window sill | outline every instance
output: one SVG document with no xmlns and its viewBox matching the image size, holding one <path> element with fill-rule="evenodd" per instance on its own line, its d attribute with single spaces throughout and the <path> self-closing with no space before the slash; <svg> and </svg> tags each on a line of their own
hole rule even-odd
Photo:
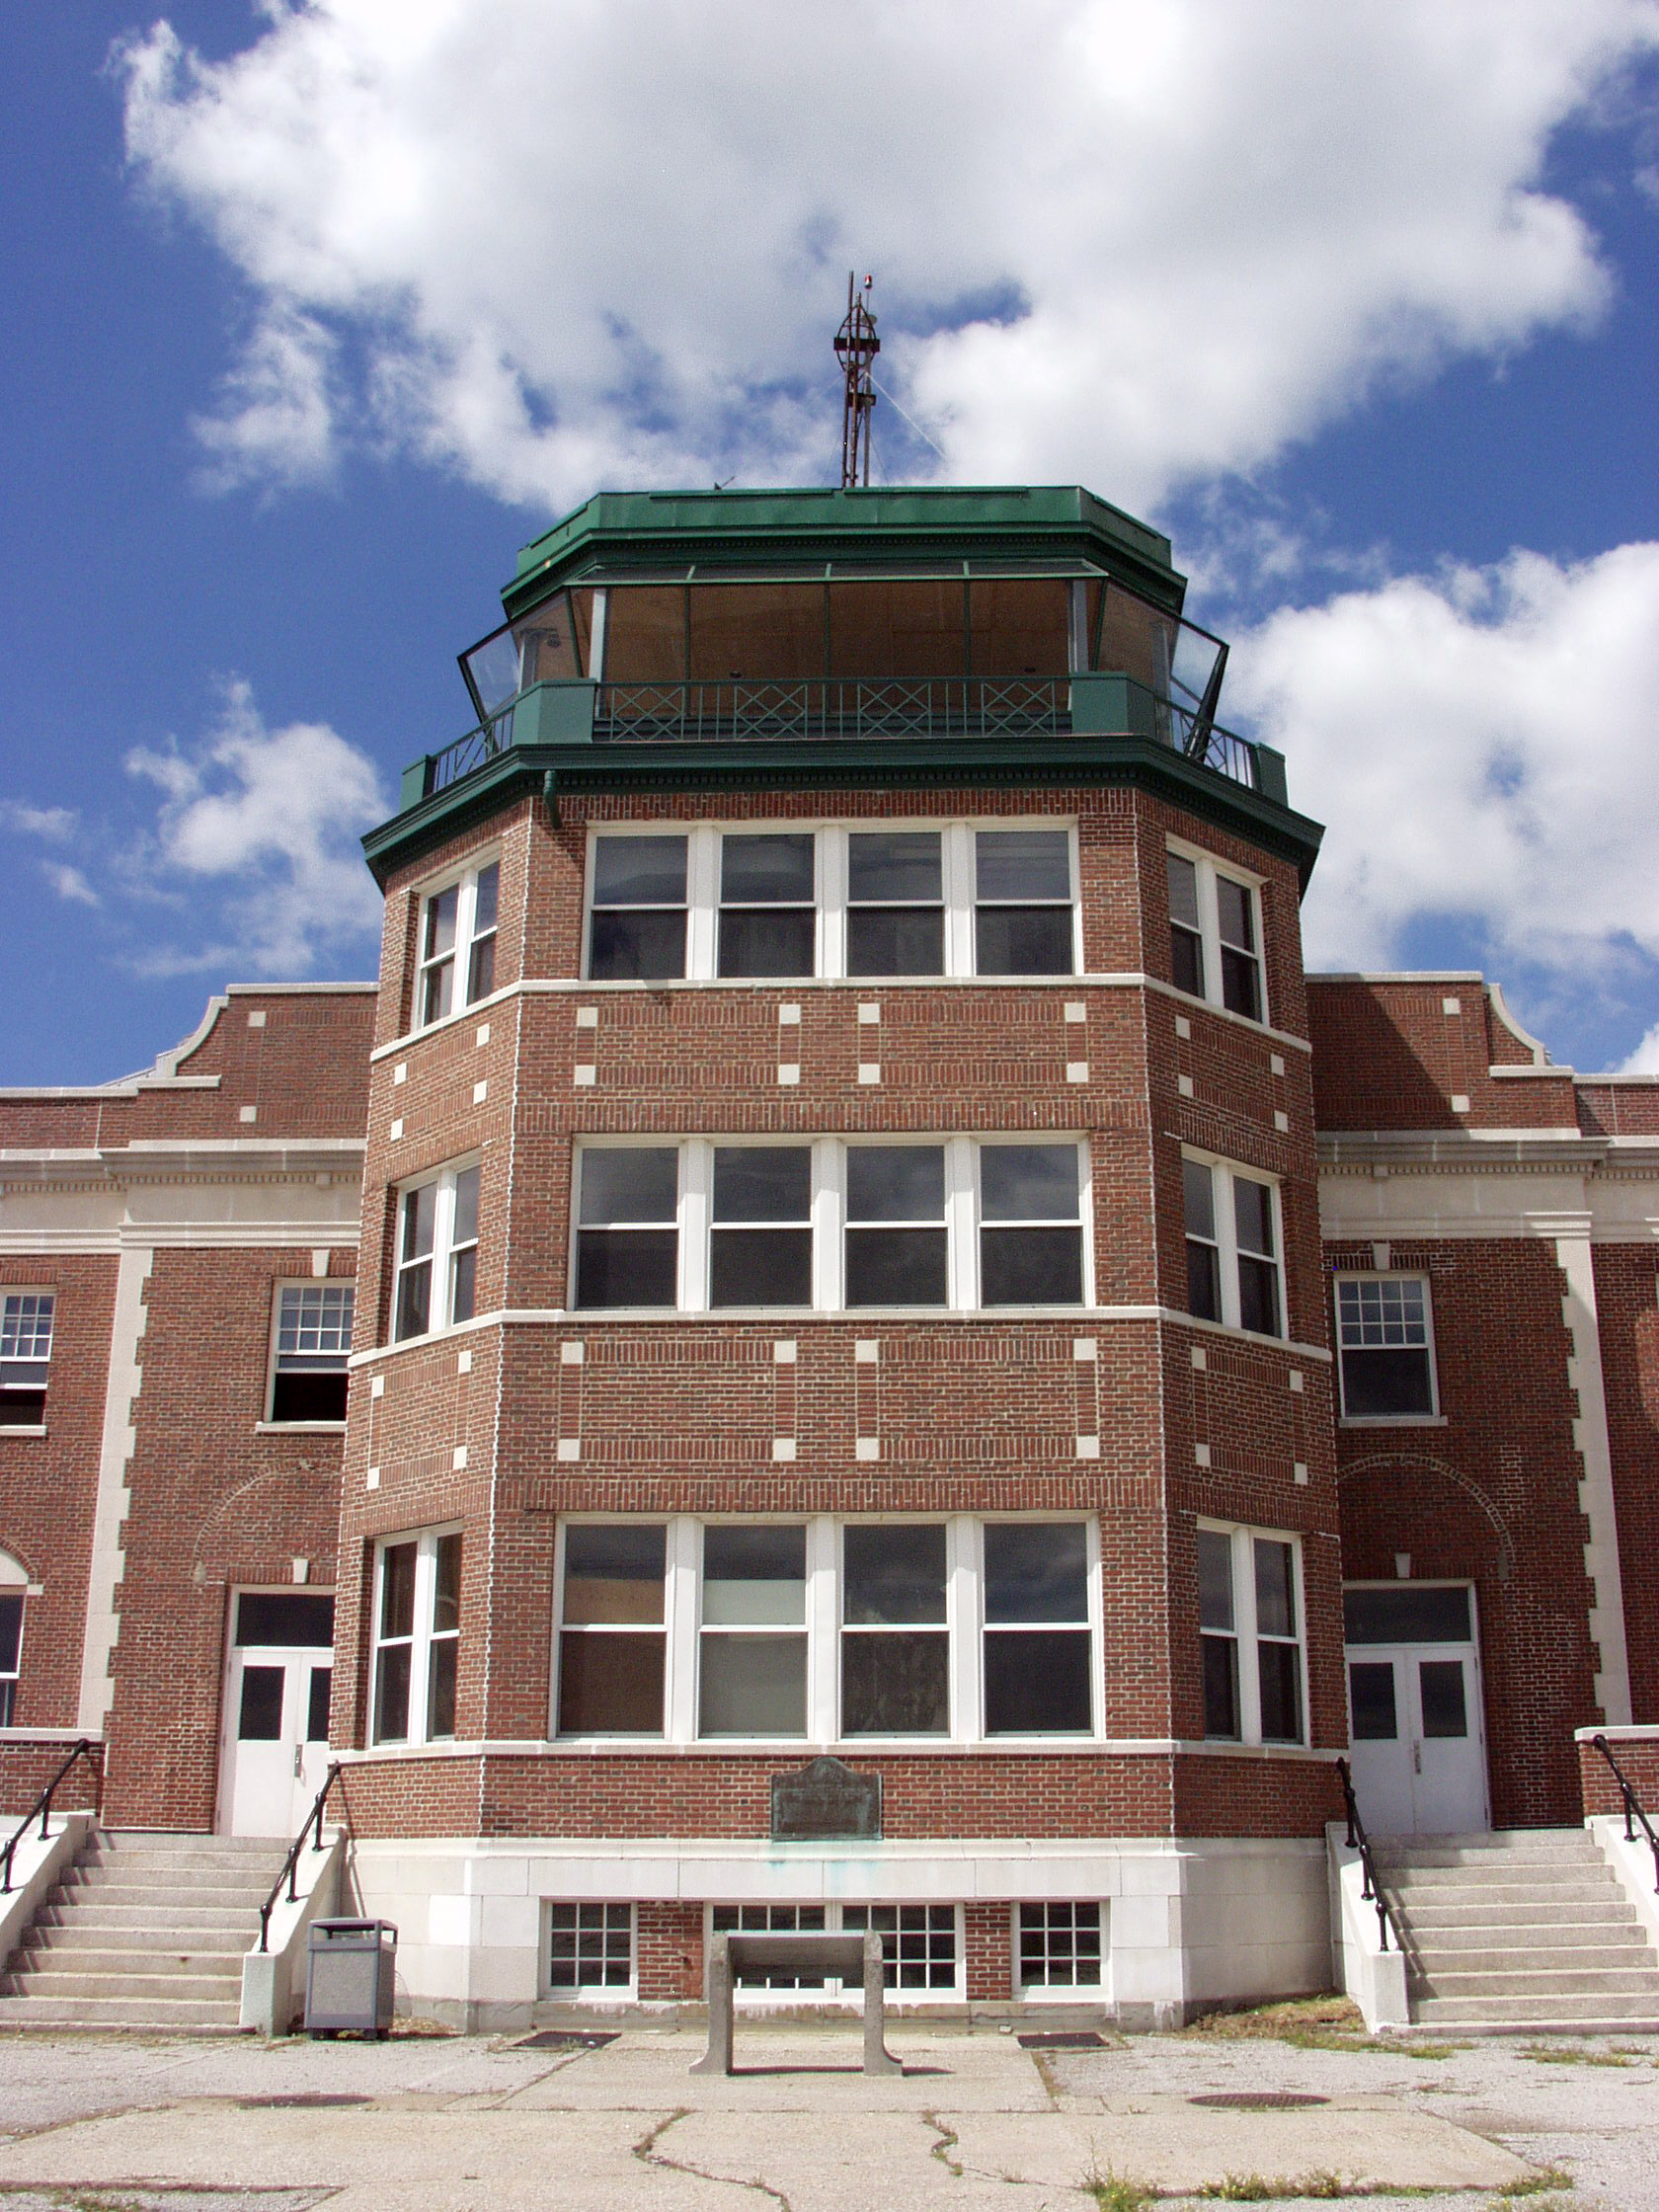
<svg viewBox="0 0 1659 2212">
<path fill-rule="evenodd" d="M 1432 1429 L 1449 1427 L 1449 1418 L 1443 1414 L 1424 1415 L 1406 1414 L 1399 1415 L 1341 1416 L 1338 1422 L 1339 1429 Z"/>
<path fill-rule="evenodd" d="M 262 1436 L 304 1435 L 344 1435 L 347 1425 L 345 1421 L 304 1421 L 282 1422 L 263 1420 L 255 1424 L 255 1433 Z"/>
<path fill-rule="evenodd" d="M 44 1438 L 48 1432 L 45 1423 L 39 1424 L 0 1424 L 0 1441 L 10 1438 Z"/>
</svg>

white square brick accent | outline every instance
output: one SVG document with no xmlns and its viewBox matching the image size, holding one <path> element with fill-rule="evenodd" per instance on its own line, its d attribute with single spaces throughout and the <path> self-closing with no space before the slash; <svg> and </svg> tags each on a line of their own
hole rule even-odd
<svg viewBox="0 0 1659 2212">
<path fill-rule="evenodd" d="M 583 1065 L 575 1066 L 574 1075 L 574 1082 L 577 1087 L 592 1087 L 596 1080 L 596 1067 L 592 1065 Z"/>
<path fill-rule="evenodd" d="M 1270 1056 L 1270 1069 L 1272 1074 L 1277 1077 L 1283 1077 L 1286 1073 L 1286 1062 L 1282 1055 L 1276 1053 Z"/>
<path fill-rule="evenodd" d="M 784 1462 L 794 1461 L 796 1457 L 796 1440 L 792 1438 L 774 1438 L 772 1446 L 772 1457 L 774 1462 Z"/>
<path fill-rule="evenodd" d="M 557 1458 L 560 1462 L 575 1462 L 580 1461 L 581 1448 L 579 1439 L 560 1439 L 557 1446 Z"/>
<path fill-rule="evenodd" d="M 1305 1463 L 1298 1462 L 1294 1463 L 1294 1482 L 1300 1486 L 1307 1486 L 1309 1478 L 1308 1469 Z"/>
<path fill-rule="evenodd" d="M 1302 1370 L 1290 1370 L 1288 1379 L 1290 1390 L 1294 1393 L 1302 1393 L 1304 1389 L 1304 1375 Z"/>
<path fill-rule="evenodd" d="M 797 1340 L 774 1340 L 773 1356 L 775 1365 L 794 1365 L 797 1357 Z"/>
<path fill-rule="evenodd" d="M 395 1086 L 400 1086 L 407 1081 L 408 1066 L 406 1062 L 398 1062 L 394 1066 L 392 1079 Z"/>
<path fill-rule="evenodd" d="M 1067 1001 L 1065 1006 L 1065 1020 L 1068 1023 L 1082 1023 L 1086 1021 L 1086 1006 L 1085 1002 Z"/>
<path fill-rule="evenodd" d="M 597 1029 L 598 1011 L 596 1006 L 582 1006 L 577 1009 L 576 1018 L 577 1029 Z"/>
<path fill-rule="evenodd" d="M 395 1143 L 401 1139 L 404 1133 L 404 1123 L 401 1117 L 392 1119 L 389 1130 L 390 1141 Z"/>
<path fill-rule="evenodd" d="M 579 1366 L 585 1363 L 585 1342 L 572 1340 L 564 1342 L 561 1347 L 561 1363 L 566 1366 Z"/>
<path fill-rule="evenodd" d="M 880 1443 L 878 1438 L 858 1438 L 855 1447 L 855 1459 L 860 1462 L 875 1462 L 880 1460 Z"/>
<path fill-rule="evenodd" d="M 469 1348 L 459 1351 L 457 1358 L 457 1374 L 470 1374 L 472 1367 L 472 1352 Z"/>
<path fill-rule="evenodd" d="M 1068 1083 L 1080 1085 L 1087 1084 L 1089 1080 L 1089 1066 L 1087 1062 L 1067 1062 L 1066 1069 L 1066 1078 Z"/>
<path fill-rule="evenodd" d="M 491 1036 L 491 1024 L 487 1021 L 479 1025 L 476 1034 L 476 1045 L 481 1048 L 489 1044 Z"/>
<path fill-rule="evenodd" d="M 881 1078 L 880 1064 L 872 1063 L 860 1063 L 857 1071 L 857 1079 L 860 1085 L 879 1085 Z"/>
<path fill-rule="evenodd" d="M 267 1012 L 263 1010 L 250 1010 L 248 1017 L 248 1028 L 255 1030 L 264 1029 L 267 1024 Z"/>
<path fill-rule="evenodd" d="M 1195 1465 L 1200 1468 L 1208 1468 L 1211 1464 L 1211 1447 L 1206 1443 L 1197 1443 L 1195 1447 Z"/>
<path fill-rule="evenodd" d="M 1282 1110 L 1276 1110 L 1274 1116 L 1275 1129 L 1280 1133 L 1288 1133 L 1290 1128 L 1289 1114 Z"/>
<path fill-rule="evenodd" d="M 858 1007 L 858 1020 L 861 1025 L 872 1025 L 879 1022 L 881 1014 L 880 1002 L 861 1002 Z"/>
<path fill-rule="evenodd" d="M 384 1395 L 385 1380 L 384 1376 L 376 1376 L 372 1378 L 370 1386 L 371 1398 L 378 1399 Z"/>
<path fill-rule="evenodd" d="M 1204 1348 L 1199 1346 L 1193 1346 L 1191 1350 L 1191 1367 L 1196 1372 L 1204 1372 L 1207 1368 L 1207 1357 Z"/>
<path fill-rule="evenodd" d="M 452 1465 L 453 1471 L 463 1471 L 467 1466 L 468 1449 L 464 1444 L 454 1447 L 452 1458 Z"/>
<path fill-rule="evenodd" d="M 799 1003 L 790 1002 L 779 1005 L 778 1018 L 780 1025 L 800 1026 L 802 1015 Z"/>
<path fill-rule="evenodd" d="M 1444 996 L 1443 1001 L 1443 1011 L 1446 1016 L 1455 1016 L 1461 1014 L 1461 998 L 1457 996 Z"/>
<path fill-rule="evenodd" d="M 1451 1110 L 1458 1115 L 1466 1115 L 1470 1110 L 1470 1100 L 1467 1094 L 1453 1094 L 1451 1100 Z"/>
<path fill-rule="evenodd" d="M 1184 1073 L 1178 1074 L 1177 1081 L 1178 1094 L 1183 1097 L 1190 1098 L 1194 1096 L 1194 1083 L 1190 1075 Z"/>
<path fill-rule="evenodd" d="M 855 1340 L 855 1364 L 879 1364 L 879 1340 Z"/>
<path fill-rule="evenodd" d="M 1191 1026 L 1190 1019 L 1185 1015 L 1177 1014 L 1175 1018 L 1175 1036 L 1181 1040 L 1189 1040 L 1191 1036 Z"/>
<path fill-rule="evenodd" d="M 1076 1441 L 1076 1457 L 1080 1460 L 1099 1460 L 1099 1436 L 1077 1436 Z"/>
<path fill-rule="evenodd" d="M 475 1105 L 485 1103 L 487 1096 L 488 1088 L 487 1079 L 481 1079 L 475 1083 L 473 1091 L 473 1101 Z"/>
<path fill-rule="evenodd" d="M 1093 1338 L 1075 1338 L 1073 1342 L 1073 1360 L 1078 1363 L 1094 1363 L 1097 1358 L 1097 1340 Z"/>
<path fill-rule="evenodd" d="M 798 1063 L 779 1064 L 777 1071 L 777 1079 L 779 1084 L 786 1087 L 798 1085 L 800 1080 L 800 1066 Z"/>
<path fill-rule="evenodd" d="M 371 1466 L 366 1469 L 365 1486 L 368 1491 L 377 1490 L 380 1484 L 380 1469 L 376 1466 Z"/>
<path fill-rule="evenodd" d="M 239 1118 L 242 1124 L 253 1124 L 257 1119 L 257 1107 L 253 1105 L 244 1105 L 239 1110 Z"/>
</svg>

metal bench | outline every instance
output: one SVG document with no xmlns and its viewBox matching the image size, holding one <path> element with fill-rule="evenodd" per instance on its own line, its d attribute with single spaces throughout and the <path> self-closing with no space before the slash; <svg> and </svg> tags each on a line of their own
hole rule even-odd
<svg viewBox="0 0 1659 2212">
<path fill-rule="evenodd" d="M 871 1930 L 863 1935 L 800 1934 L 716 1934 L 712 1938 L 708 1961 L 709 2045 L 706 2055 L 692 2066 L 692 2073 L 733 2074 L 734 1990 L 737 1977 L 746 1972 L 835 1976 L 844 1984 L 863 1978 L 863 2072 L 867 2075 L 902 2075 L 903 2067 L 885 2048 L 885 1998 L 882 1941 L 879 1934 Z"/>
</svg>

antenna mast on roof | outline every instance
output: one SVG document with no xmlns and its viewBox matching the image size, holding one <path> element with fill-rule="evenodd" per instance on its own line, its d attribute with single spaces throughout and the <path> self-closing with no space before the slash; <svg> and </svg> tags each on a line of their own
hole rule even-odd
<svg viewBox="0 0 1659 2212">
<path fill-rule="evenodd" d="M 875 317 L 865 298 L 873 286 L 873 276 L 867 275 L 860 292 L 854 274 L 849 272 L 847 315 L 832 344 L 844 373 L 844 394 L 841 488 L 856 488 L 860 482 L 869 487 L 870 435 L 869 414 L 877 402 L 872 375 L 873 358 L 880 350 Z"/>
</svg>

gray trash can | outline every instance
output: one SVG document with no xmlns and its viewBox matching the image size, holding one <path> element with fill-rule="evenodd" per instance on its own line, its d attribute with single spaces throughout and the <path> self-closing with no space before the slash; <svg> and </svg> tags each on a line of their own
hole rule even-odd
<svg viewBox="0 0 1659 2212">
<path fill-rule="evenodd" d="M 304 2026 L 312 2037 L 355 2031 L 386 2038 L 393 2016 L 397 1932 L 395 1925 L 375 1919 L 318 1918 L 310 1927 Z"/>
</svg>

